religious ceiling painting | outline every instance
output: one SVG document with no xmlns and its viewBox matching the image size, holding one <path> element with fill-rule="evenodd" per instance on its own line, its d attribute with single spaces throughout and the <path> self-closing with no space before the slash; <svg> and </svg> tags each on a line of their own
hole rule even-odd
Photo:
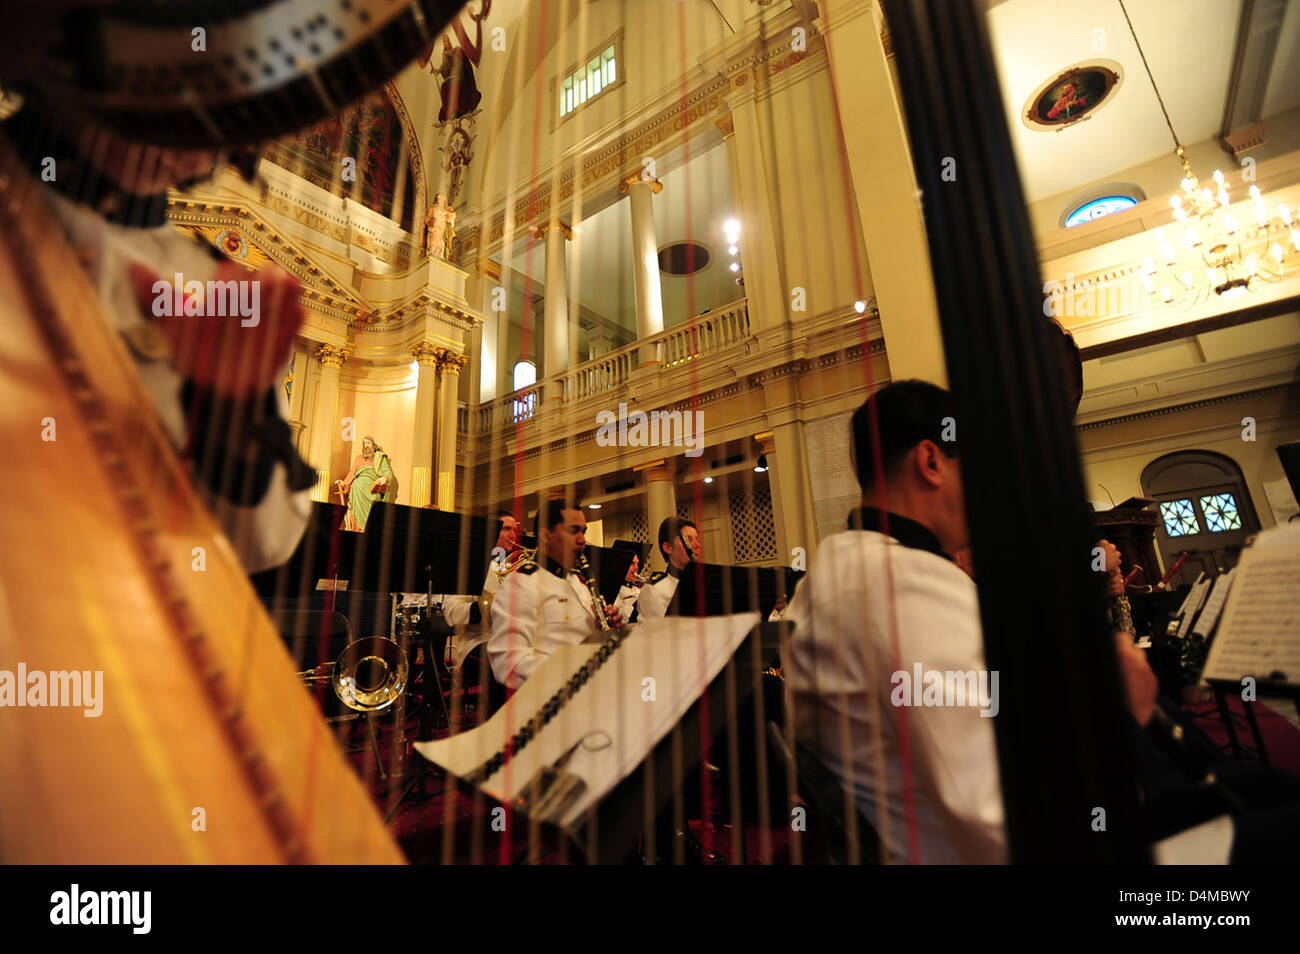
<svg viewBox="0 0 1300 954">
<path fill-rule="evenodd" d="M 282 138 L 267 151 L 266 158 L 333 194 L 352 199 L 381 214 L 392 217 L 402 150 L 405 145 L 399 117 L 386 92 L 381 90 L 367 96 L 337 114 L 301 131 Z M 408 228 L 415 195 L 408 167 L 405 176 L 402 224 Z"/>
<path fill-rule="evenodd" d="M 1107 61 L 1094 61 L 1073 66 L 1042 84 L 1029 99 L 1022 114 L 1023 122 L 1032 129 L 1045 130 L 1059 130 L 1087 118 L 1105 103 L 1112 99 L 1122 79 L 1122 70 L 1118 63 Z"/>
</svg>

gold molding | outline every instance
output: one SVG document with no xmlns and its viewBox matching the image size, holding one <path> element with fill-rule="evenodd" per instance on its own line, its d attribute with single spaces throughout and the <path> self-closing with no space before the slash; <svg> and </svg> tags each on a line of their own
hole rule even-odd
<svg viewBox="0 0 1300 954">
<path fill-rule="evenodd" d="M 421 367 L 430 367 L 438 365 L 446 353 L 446 349 L 421 341 L 412 347 L 411 352 L 412 357 Z"/>
<path fill-rule="evenodd" d="M 573 230 L 570 226 L 558 220 L 552 220 L 534 227 L 534 235 L 537 240 L 541 241 L 549 231 L 557 229 L 562 232 L 566 239 L 572 241 L 573 239 Z"/>
<path fill-rule="evenodd" d="M 630 194 L 630 189 L 634 184 L 649 184 L 654 194 L 659 194 L 663 188 L 662 184 L 657 178 L 644 178 L 644 170 L 638 170 L 624 176 L 619 182 L 619 192 L 623 194 Z"/>
<path fill-rule="evenodd" d="M 734 119 L 732 113 L 728 113 L 715 119 L 715 124 L 722 134 L 722 138 L 725 140 L 733 136 L 735 132 L 734 127 Z"/>
<path fill-rule="evenodd" d="M 468 364 L 469 358 L 465 355 L 459 354 L 448 349 L 439 349 L 443 352 L 438 358 L 438 369 L 440 374 L 458 375 Z"/>
<path fill-rule="evenodd" d="M 315 351 L 315 356 L 323 366 L 337 369 L 341 369 L 350 356 L 350 350 L 328 344 L 320 344 Z"/>
<path fill-rule="evenodd" d="M 486 275 L 496 280 L 500 280 L 503 271 L 501 265 L 485 257 L 476 259 L 476 267 L 477 271 L 480 276 Z"/>
<path fill-rule="evenodd" d="M 774 433 L 770 430 L 757 433 L 754 436 L 755 441 L 758 442 L 761 450 L 764 455 L 773 454 L 775 450 Z"/>
</svg>

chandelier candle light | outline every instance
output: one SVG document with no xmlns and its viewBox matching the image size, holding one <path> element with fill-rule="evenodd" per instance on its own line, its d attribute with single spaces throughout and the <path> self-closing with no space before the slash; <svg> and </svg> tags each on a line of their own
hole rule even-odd
<svg viewBox="0 0 1300 954">
<path fill-rule="evenodd" d="M 1176 223 L 1184 230 L 1172 245 L 1160 227 L 1153 231 L 1159 247 L 1159 267 L 1155 257 L 1145 257 L 1140 271 L 1146 294 L 1153 295 L 1160 268 L 1168 269 L 1158 291 L 1166 304 L 1172 304 L 1176 297 L 1189 296 L 1198 301 L 1209 290 L 1224 298 L 1236 297 L 1253 288 L 1257 281 L 1274 282 L 1284 277 L 1286 261 L 1300 251 L 1300 233 L 1286 204 L 1279 204 L 1273 217 L 1269 215 L 1258 186 L 1251 184 L 1249 192 L 1253 205 L 1248 225 L 1244 226 L 1231 211 L 1232 201 L 1226 176 L 1217 168 L 1213 174 L 1214 188 L 1202 186 L 1187 160 L 1186 150 L 1177 136 L 1123 2 L 1118 0 L 1172 137 L 1183 169 L 1181 192 L 1173 194 L 1169 201 Z"/>
</svg>

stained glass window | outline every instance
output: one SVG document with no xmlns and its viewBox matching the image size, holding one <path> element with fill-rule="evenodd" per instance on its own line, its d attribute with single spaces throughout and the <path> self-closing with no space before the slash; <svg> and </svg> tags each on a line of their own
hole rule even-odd
<svg viewBox="0 0 1300 954">
<path fill-rule="evenodd" d="M 1065 227 L 1068 228 L 1134 207 L 1139 203 L 1134 197 L 1117 195 L 1099 198 L 1088 202 L 1073 211 L 1065 220 Z"/>
<path fill-rule="evenodd" d="M 1172 537 L 1200 533 L 1200 526 L 1191 499 L 1180 499 L 1160 502 L 1160 511 L 1165 527 L 1166 533 Z"/>
<path fill-rule="evenodd" d="M 1227 492 L 1201 497 L 1199 502 L 1209 532 L 1221 532 L 1241 529 L 1242 525 L 1237 505 L 1233 494 Z"/>
</svg>

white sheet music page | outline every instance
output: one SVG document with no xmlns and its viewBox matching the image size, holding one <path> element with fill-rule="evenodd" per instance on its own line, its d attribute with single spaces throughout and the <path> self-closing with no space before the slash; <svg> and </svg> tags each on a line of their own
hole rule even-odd
<svg viewBox="0 0 1300 954">
<path fill-rule="evenodd" d="M 1284 674 L 1281 681 L 1290 685 L 1300 685 L 1300 525 L 1290 524 L 1262 532 L 1251 547 L 1244 551 L 1234 573 L 1226 607 L 1204 671 L 1204 678 L 1234 681 L 1250 676 L 1264 679 L 1276 672 Z"/>
<path fill-rule="evenodd" d="M 542 767 L 551 765 L 584 738 L 589 745 L 577 747 L 564 769 L 583 778 L 587 789 L 564 814 L 561 824 L 571 828 L 581 821 L 586 811 L 635 769 L 703 693 L 759 621 L 757 612 L 701 619 L 672 617 L 637 624 L 622 645 L 521 752 L 481 786 L 485 792 L 506 803 L 517 796 Z M 472 773 L 497 752 L 598 649 L 596 644 L 581 644 L 556 651 L 489 721 L 477 728 L 446 739 L 414 745 L 422 756 L 460 777 Z"/>
</svg>

